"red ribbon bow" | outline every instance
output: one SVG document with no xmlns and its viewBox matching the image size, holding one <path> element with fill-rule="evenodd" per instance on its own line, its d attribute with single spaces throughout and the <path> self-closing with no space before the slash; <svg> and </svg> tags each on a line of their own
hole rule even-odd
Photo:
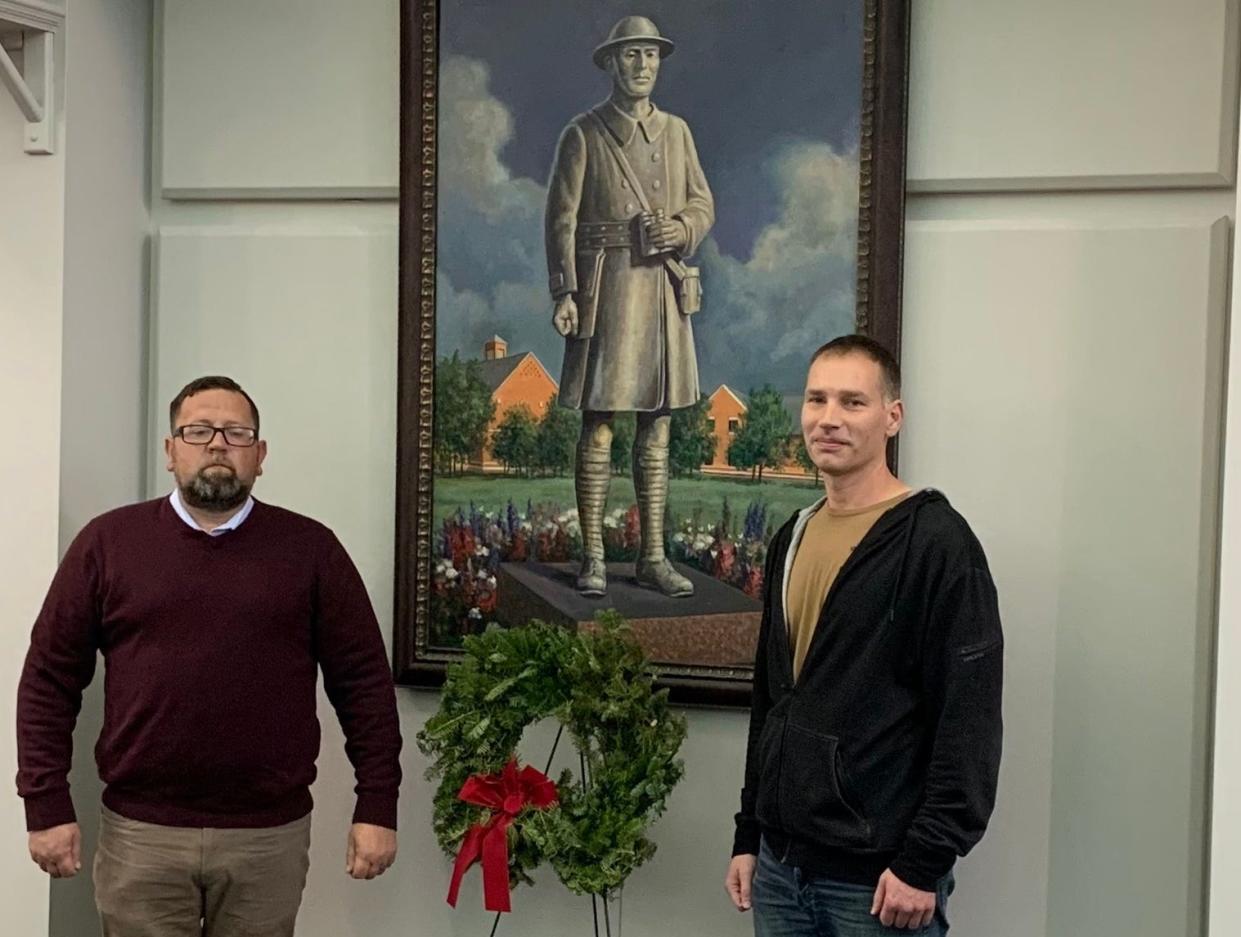
<svg viewBox="0 0 1241 937">
<path fill-rule="evenodd" d="M 470 776 L 457 796 L 461 801 L 493 809 L 494 814 L 486 824 L 475 824 L 467 833 L 455 862 L 447 903 L 455 908 L 462 878 L 474 862 L 481 860 L 483 871 L 484 903 L 488 911 L 510 911 L 509 872 L 507 830 L 519 812 L 528 806 L 544 810 L 557 802 L 556 785 L 546 775 L 529 765 L 519 770 L 515 758 L 509 761 L 500 774 Z"/>
</svg>

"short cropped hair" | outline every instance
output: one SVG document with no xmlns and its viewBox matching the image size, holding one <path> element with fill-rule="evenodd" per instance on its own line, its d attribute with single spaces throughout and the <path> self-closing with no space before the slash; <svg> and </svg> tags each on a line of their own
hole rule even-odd
<svg viewBox="0 0 1241 937">
<path fill-rule="evenodd" d="M 204 391 L 218 389 L 237 393 L 243 396 L 248 403 L 252 412 L 256 434 L 259 428 L 259 413 L 256 405 L 248 393 L 233 379 L 223 376 L 204 376 L 195 379 L 186 385 L 171 402 L 169 413 L 171 431 L 176 432 L 176 423 L 180 408 L 187 398 Z"/>
<path fill-rule="evenodd" d="M 853 353 L 862 354 L 880 366 L 884 397 L 890 401 L 899 400 L 901 391 L 901 381 L 900 368 L 896 359 L 888 349 L 870 337 L 859 334 L 847 334 L 834 339 L 819 347 L 808 362 L 812 365 L 821 358 L 829 356 L 841 356 Z"/>
</svg>

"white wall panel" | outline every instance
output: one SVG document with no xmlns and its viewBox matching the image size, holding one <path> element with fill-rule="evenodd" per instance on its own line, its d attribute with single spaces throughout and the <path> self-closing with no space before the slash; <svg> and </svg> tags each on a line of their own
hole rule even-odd
<svg viewBox="0 0 1241 937">
<path fill-rule="evenodd" d="M 329 506 L 328 524 L 369 528 L 373 512 L 382 512 L 391 493 L 394 464 L 396 333 L 396 230 L 392 226 L 351 229 L 233 228 L 162 229 L 158 238 L 151 411 L 154 439 L 168 434 L 166 404 L 187 381 L 203 374 L 226 374 L 238 380 L 258 401 L 270 453 L 258 494 L 291 507 Z M 169 488 L 161 454 L 151 451 L 151 494 Z M 363 450 L 377 477 L 357 478 L 350 451 Z M 391 527 L 391 510 L 385 512 L 384 528 Z M 390 465 L 381 455 L 393 451 Z"/>
<path fill-rule="evenodd" d="M 67 78 L 65 119 L 70 129 L 66 157 L 63 374 L 61 407 L 60 542 L 62 552 L 92 516 L 140 497 L 145 461 L 145 345 L 148 302 L 150 221 L 149 203 L 152 0 L 74 0 L 66 35 Z M 74 765 L 70 777 L 87 857 L 93 855 L 97 834 L 101 790 L 93 750 L 103 722 L 102 666 L 84 698 L 74 737 Z M 53 882 L 49 937 L 97 937 L 100 931 L 90 874 Z"/>
<path fill-rule="evenodd" d="M 23 152 L 24 117 L 6 90 L 0 90 L 0 398 L 4 403 L 6 441 L 0 453 L 0 597 L 0 773 L 8 788 L 0 802 L 0 926 L 6 933 L 38 935 L 46 932 L 49 910 L 49 880 L 28 858 L 24 807 L 12 788 L 17 769 L 15 726 L 17 686 L 34 621 L 56 567 L 58 526 L 65 171 L 63 106 L 54 137 L 58 143 L 54 156 L 31 156 Z M 63 62 L 64 42 L 57 38 L 56 61 Z M 57 81 L 63 83 L 64 64 L 57 67 Z"/>
<path fill-rule="evenodd" d="M 962 933 L 1030 937 L 1173 937 L 1196 934 L 1204 875 L 1207 711 L 1213 622 L 1214 552 L 1228 240 L 1227 220 L 1211 225 L 1105 228 L 924 222 L 909 226 L 904 352 L 908 413 L 902 466 L 910 481 L 941 487 L 979 531 L 997 580 L 1007 634 L 1006 745 L 998 813 L 986 840 L 961 869 L 957 919 Z"/>
<path fill-rule="evenodd" d="M 1047 0 L 1036 3 L 986 0 L 916 0 L 912 22 L 908 176 L 914 191 L 1014 190 L 1113 187 L 1229 185 L 1233 177 L 1237 111 L 1237 2 L 1233 0 Z"/>
<path fill-rule="evenodd" d="M 1210 937 L 1226 937 L 1234 933 L 1241 916 L 1241 889 L 1236 886 L 1241 877 L 1241 803 L 1234 793 L 1241 788 L 1241 665 L 1241 521 L 1241 376 L 1231 374 L 1227 389 L 1224 462 L 1221 499 L 1221 525 L 1214 712 L 1211 849 L 1209 903 Z M 1241 300 L 1235 285 L 1241 275 L 1240 260 L 1234 246 L 1232 268 L 1231 327 L 1229 337 L 1230 372 L 1241 367 Z"/>
<path fill-rule="evenodd" d="M 238 0 L 163 0 L 160 47 L 161 183 L 164 196 L 187 198 L 285 197 L 293 198 L 392 197 L 397 189 L 398 69 L 397 4 L 388 0 Z"/>
</svg>

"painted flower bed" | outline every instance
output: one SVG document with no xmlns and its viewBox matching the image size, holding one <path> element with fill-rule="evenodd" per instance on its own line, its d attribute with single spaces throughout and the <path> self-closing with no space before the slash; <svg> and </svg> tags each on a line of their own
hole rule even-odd
<svg viewBox="0 0 1241 937">
<path fill-rule="evenodd" d="M 443 520 L 437 537 L 432 568 L 432 643 L 437 646 L 458 646 L 463 635 L 481 632 L 494 613 L 498 599 L 496 574 L 500 563 L 532 560 L 548 563 L 577 562 L 582 556 L 582 540 L 577 511 L 552 504 L 527 504 L 522 511 L 510 500 L 502 511 L 483 510 L 474 505 Z M 761 595 L 766 547 L 774 532 L 764 502 L 752 502 L 739 521 L 724 499 L 718 519 L 703 519 L 701 510 L 686 518 L 668 517 L 666 549 L 670 558 L 721 580 L 756 598 Z M 603 537 L 606 561 L 632 561 L 637 558 L 640 535 L 638 510 L 635 504 L 627 509 L 616 508 L 605 515 Z"/>
</svg>

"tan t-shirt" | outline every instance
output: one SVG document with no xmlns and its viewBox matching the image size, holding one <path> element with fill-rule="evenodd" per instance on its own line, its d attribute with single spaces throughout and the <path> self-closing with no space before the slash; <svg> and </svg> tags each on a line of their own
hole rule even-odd
<svg viewBox="0 0 1241 937">
<path fill-rule="evenodd" d="M 828 591 L 850 554 L 882 514 L 909 496 L 909 491 L 890 499 L 864 508 L 838 510 L 825 506 L 819 509 L 807 523 L 795 555 L 787 589 L 788 605 L 786 609 L 790 640 L 793 651 L 793 677 L 797 679 L 815 631 Z"/>
</svg>

